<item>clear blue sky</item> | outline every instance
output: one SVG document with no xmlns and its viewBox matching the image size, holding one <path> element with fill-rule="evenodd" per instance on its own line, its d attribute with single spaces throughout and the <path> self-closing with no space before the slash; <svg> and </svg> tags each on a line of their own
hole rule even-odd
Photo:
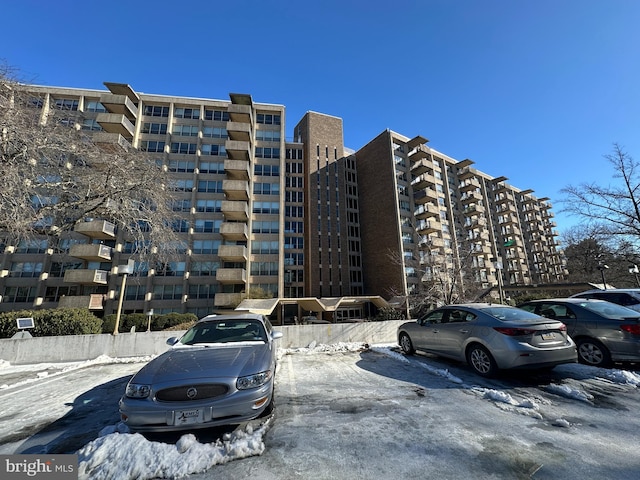
<svg viewBox="0 0 640 480">
<path fill-rule="evenodd" d="M 287 136 L 307 109 L 344 118 L 345 145 L 357 150 L 387 127 L 410 137 L 419 134 L 430 139 L 430 146 L 457 159 L 471 158 L 478 169 L 494 176 L 505 175 L 513 186 L 533 189 L 538 197 L 551 197 L 560 231 L 578 221 L 559 213 L 560 188 L 585 182 L 609 183 L 612 172 L 603 158 L 617 141 L 634 157 L 640 160 L 640 0 L 464 0 L 324 1 L 112 0 L 108 2 L 60 0 L 3 1 L 0 57 L 19 69 L 23 79 L 39 84 L 103 89 L 103 81 L 126 82 L 139 92 L 227 99 L 230 92 L 250 93 L 255 101 L 287 106 Z"/>
</svg>

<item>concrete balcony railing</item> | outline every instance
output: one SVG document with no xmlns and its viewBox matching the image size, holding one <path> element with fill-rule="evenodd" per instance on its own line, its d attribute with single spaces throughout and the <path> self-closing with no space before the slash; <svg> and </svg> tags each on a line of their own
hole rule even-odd
<svg viewBox="0 0 640 480">
<path fill-rule="evenodd" d="M 94 239 L 114 239 L 116 235 L 115 228 L 116 230 L 115 224 L 104 220 L 94 220 L 92 221 L 79 223 L 75 225 L 74 231 L 88 236 Z"/>
<path fill-rule="evenodd" d="M 240 241 L 246 241 L 248 238 L 248 227 L 246 223 L 236 222 L 223 222 L 220 227 L 220 233 L 225 240 Z"/>
<path fill-rule="evenodd" d="M 131 99 L 128 96 L 109 93 L 105 93 L 100 96 L 100 102 L 109 113 L 123 114 L 124 115 L 131 120 L 137 119 L 138 109 Z"/>
<path fill-rule="evenodd" d="M 108 271 L 104 270 L 84 269 L 76 269 L 74 270 L 66 270 L 64 276 L 64 282 L 67 283 L 89 285 L 106 285 L 107 283 Z"/>
<path fill-rule="evenodd" d="M 135 132 L 135 128 L 133 124 L 124 114 L 106 113 L 100 113 L 96 118 L 96 120 L 107 133 L 116 133 L 124 136 L 127 140 L 131 140 L 133 137 Z"/>
<path fill-rule="evenodd" d="M 252 112 L 252 108 L 250 105 L 236 104 L 229 104 L 228 109 L 229 117 L 232 122 L 253 123 Z"/>
<path fill-rule="evenodd" d="M 218 250 L 218 255 L 223 261 L 234 262 L 247 262 L 247 250 L 246 246 L 240 245 L 221 245 Z"/>
<path fill-rule="evenodd" d="M 221 268 L 216 271 L 216 280 L 221 283 L 226 284 L 246 284 L 246 269 L 238 268 Z"/>
<path fill-rule="evenodd" d="M 243 221 L 248 221 L 248 203 L 245 201 L 241 201 L 223 200 L 221 206 L 221 210 L 226 220 Z"/>
<path fill-rule="evenodd" d="M 251 124 L 246 122 L 239 122 L 229 121 L 226 128 L 230 140 L 234 140 L 241 141 L 250 141 L 252 137 Z"/>
<path fill-rule="evenodd" d="M 224 168 L 227 175 L 230 179 L 243 180 L 248 180 L 250 176 L 250 163 L 245 160 L 224 160 Z"/>
<path fill-rule="evenodd" d="M 103 310 L 103 305 L 104 295 L 100 294 L 90 294 L 92 295 L 80 296 L 64 296 L 59 299 L 58 308 L 87 308 L 91 310 Z"/>
<path fill-rule="evenodd" d="M 70 247 L 69 255 L 76 258 L 99 262 L 112 260 L 112 248 L 103 244 L 75 244 Z"/>
<path fill-rule="evenodd" d="M 224 179 L 222 185 L 223 190 L 228 200 L 234 200 L 249 201 L 249 185 L 248 181 L 240 180 Z"/>
<path fill-rule="evenodd" d="M 216 293 L 214 300 L 214 306 L 218 307 L 231 306 L 235 306 L 241 302 L 242 298 L 242 294 L 238 293 Z"/>
<path fill-rule="evenodd" d="M 228 158 L 234 160 L 249 160 L 251 157 L 251 145 L 249 141 L 227 140 L 225 143 L 225 148 Z"/>
</svg>

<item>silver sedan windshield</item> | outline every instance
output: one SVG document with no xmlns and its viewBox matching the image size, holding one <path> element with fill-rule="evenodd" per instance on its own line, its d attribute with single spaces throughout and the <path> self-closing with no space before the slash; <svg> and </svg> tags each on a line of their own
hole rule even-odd
<svg viewBox="0 0 640 480">
<path fill-rule="evenodd" d="M 264 328 L 260 322 L 254 321 L 209 321 L 199 323 L 186 332 L 180 340 L 180 344 L 191 345 L 217 343 L 228 343 L 254 341 L 258 341 L 265 342 L 267 337 Z"/>
</svg>

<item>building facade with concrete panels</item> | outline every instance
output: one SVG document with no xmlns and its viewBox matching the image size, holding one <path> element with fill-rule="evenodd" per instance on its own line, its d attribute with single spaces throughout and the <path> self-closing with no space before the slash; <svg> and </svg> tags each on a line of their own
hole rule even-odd
<svg viewBox="0 0 640 480">
<path fill-rule="evenodd" d="M 508 284 L 561 280 L 564 268 L 555 242 L 550 203 L 471 168 L 472 161 L 458 162 L 426 146 L 424 137 L 409 138 L 387 130 L 356 152 L 344 147 L 342 118 L 308 111 L 295 127 L 293 141 L 285 140 L 285 106 L 254 102 L 249 94 L 230 94 L 230 100 L 201 99 L 138 93 L 127 84 L 105 82 L 106 90 L 27 86 L 45 116 L 48 108 L 65 109 L 76 127 L 92 132 L 96 141 L 144 151 L 167 167 L 178 187 L 175 210 L 185 218 L 179 230 L 187 247 L 183 256 L 163 271 L 150 270 L 138 263 L 126 286 L 123 312 L 191 312 L 199 316 L 235 305 L 248 288 L 259 287 L 277 298 L 336 297 L 378 295 L 386 298 L 410 292 L 421 279 L 406 259 L 424 259 L 427 252 L 452 258 L 460 234 L 477 238 L 476 279 L 485 287 L 497 283 L 496 262 L 502 259 L 501 279 Z M 0 273 L 0 311 L 63 306 L 92 307 L 99 315 L 115 313 L 122 278 L 113 269 L 131 259 L 131 247 L 110 222 L 98 219 L 79 226 L 77 233 L 84 241 L 53 246 L 40 244 L 4 245 Z M 368 309 L 352 301 L 350 311 L 334 315 L 339 318 L 361 317 Z M 291 317 L 302 313 L 292 308 L 281 315 Z"/>
</svg>

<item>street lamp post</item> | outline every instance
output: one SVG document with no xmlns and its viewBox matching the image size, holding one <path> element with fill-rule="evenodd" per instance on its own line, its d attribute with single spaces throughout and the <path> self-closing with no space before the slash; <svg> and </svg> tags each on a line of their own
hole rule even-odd
<svg viewBox="0 0 640 480">
<path fill-rule="evenodd" d="M 134 261 L 130 259 L 127 265 L 121 265 L 117 266 L 116 271 L 117 274 L 122 274 L 123 276 L 121 285 L 117 311 L 113 335 L 117 335 L 118 333 L 121 314 L 125 291 L 127 275 L 133 273 L 134 269 Z"/>
<path fill-rule="evenodd" d="M 600 261 L 597 267 L 600 271 L 603 285 L 603 289 L 606 290 L 607 288 L 604 271 L 609 268 L 608 265 L 605 264 Z"/>
<path fill-rule="evenodd" d="M 637 265 L 634 264 L 629 267 L 629 273 L 634 275 L 635 277 L 636 283 L 639 288 L 640 288 L 640 280 L 638 276 L 638 275 L 640 272 L 640 271 Z"/>
</svg>

